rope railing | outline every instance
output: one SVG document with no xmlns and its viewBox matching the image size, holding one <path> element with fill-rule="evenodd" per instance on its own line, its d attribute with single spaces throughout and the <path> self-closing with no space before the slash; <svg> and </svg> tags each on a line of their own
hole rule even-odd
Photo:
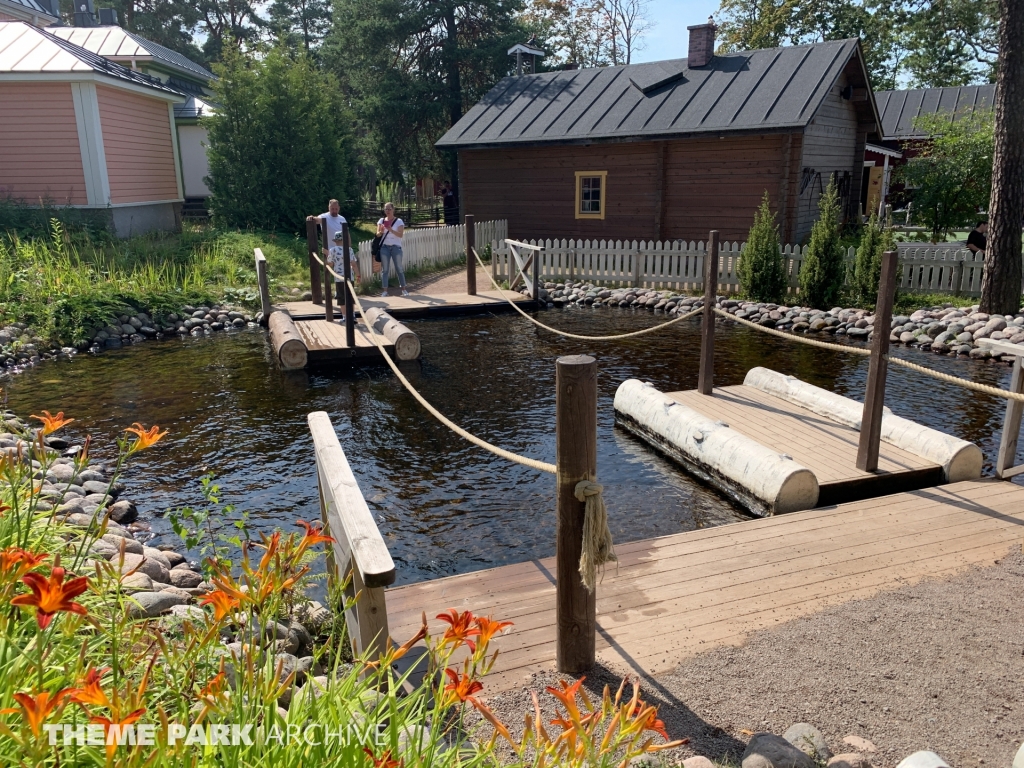
<svg viewBox="0 0 1024 768">
<path fill-rule="evenodd" d="M 899 358 L 889 356 L 888 363 L 908 369 L 929 377 L 974 391 L 998 397 L 1024 402 L 1024 393 L 1019 393 L 983 384 L 951 375 Z M 723 317 L 767 334 L 811 346 L 863 356 L 870 356 L 870 350 L 854 346 L 826 342 L 800 337 L 790 333 L 759 325 L 743 318 L 738 318 L 719 308 L 715 308 L 715 313 Z"/>
<path fill-rule="evenodd" d="M 468 441 L 502 458 L 539 471 L 556 474 L 556 465 L 519 455 L 494 445 L 474 435 L 453 422 L 440 412 L 421 395 L 403 374 L 384 347 L 376 330 L 367 321 L 366 326 L 373 342 L 398 379 L 414 398 L 433 416 L 444 425 Z M 346 281 L 348 288 L 361 315 L 366 316 L 360 300 L 351 281 Z"/>
<path fill-rule="evenodd" d="M 509 298 L 507 294 L 488 272 L 487 274 L 491 283 L 508 303 L 525 318 L 539 327 L 563 337 L 587 341 L 610 341 L 636 337 L 658 331 L 701 313 L 703 309 L 699 308 L 659 325 L 633 332 L 606 336 L 593 336 L 570 333 L 546 325 L 531 316 Z M 478 264 L 486 270 L 485 266 L 476 250 L 472 249 Z"/>
</svg>

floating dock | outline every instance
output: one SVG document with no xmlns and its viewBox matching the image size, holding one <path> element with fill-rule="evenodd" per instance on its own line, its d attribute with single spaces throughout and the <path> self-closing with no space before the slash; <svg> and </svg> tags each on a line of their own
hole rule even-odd
<svg viewBox="0 0 1024 768">
<path fill-rule="evenodd" d="M 1024 524 L 1024 487 L 996 480 L 979 480 L 617 545 L 618 566 L 611 564 L 597 590 L 597 661 L 614 671 L 651 675 L 669 671 L 686 658 L 721 645 L 739 645 L 749 633 L 852 600 L 866 598 L 894 585 L 947 576 L 974 565 L 989 565 L 1020 543 Z M 484 679 L 485 696 L 527 685 L 531 674 L 554 671 L 556 647 L 555 558 L 549 558 L 386 589 L 388 623 L 391 636 L 399 643 L 416 633 L 425 610 L 434 636 L 445 628 L 432 617 L 450 607 L 513 622 L 515 626 L 494 641 L 500 652 L 494 671 Z"/>
<path fill-rule="evenodd" d="M 714 389 L 711 397 L 694 391 L 662 393 L 650 385 L 631 379 L 620 386 L 615 399 L 616 422 L 689 470 L 756 514 L 763 516 L 864 499 L 981 477 L 982 455 L 978 446 L 896 416 L 886 409 L 883 415 L 878 471 L 868 472 L 855 468 L 863 404 L 764 368 L 753 368 L 742 385 Z"/>
<path fill-rule="evenodd" d="M 413 360 L 420 356 L 420 342 L 414 333 L 382 310 L 367 308 L 367 317 L 354 322 L 352 346 L 347 342 L 347 331 L 344 321 L 320 319 L 295 320 L 285 309 L 275 309 L 268 317 L 271 344 L 280 365 L 287 370 L 301 369 L 310 364 L 362 361 L 368 359 L 378 359 L 381 353 L 373 339 L 367 323 L 371 324 L 378 334 L 384 351 L 396 360 Z"/>
<path fill-rule="evenodd" d="M 375 308 L 385 311 L 397 319 L 418 318 L 513 311 L 508 302 L 498 291 L 481 291 L 474 295 L 465 293 L 447 294 L 414 293 L 407 297 L 399 296 L 379 297 L 359 297 L 365 309 Z M 273 304 L 274 309 L 285 309 L 293 319 L 298 321 L 324 318 L 325 306 L 308 301 L 295 301 Z M 534 300 L 513 291 L 506 291 L 507 297 L 526 310 L 536 306 Z"/>
</svg>

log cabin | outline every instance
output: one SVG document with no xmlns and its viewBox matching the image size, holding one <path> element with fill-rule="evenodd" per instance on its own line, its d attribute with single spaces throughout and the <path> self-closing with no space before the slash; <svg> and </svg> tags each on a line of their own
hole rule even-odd
<svg viewBox="0 0 1024 768">
<path fill-rule="evenodd" d="M 684 240 L 703 240 L 710 229 L 718 229 L 724 239 L 744 240 L 764 192 L 768 191 L 784 243 L 804 241 L 818 213 L 818 199 L 834 175 L 840 187 L 845 214 L 852 218 L 859 212 L 865 144 L 881 137 L 880 123 L 858 39 L 715 55 L 715 25 L 710 23 L 690 27 L 688 58 L 642 64 L 530 74 L 503 78 L 436 143 L 439 148 L 458 152 L 461 214 L 471 213 L 479 219 L 508 219 L 510 237 Z"/>
</svg>

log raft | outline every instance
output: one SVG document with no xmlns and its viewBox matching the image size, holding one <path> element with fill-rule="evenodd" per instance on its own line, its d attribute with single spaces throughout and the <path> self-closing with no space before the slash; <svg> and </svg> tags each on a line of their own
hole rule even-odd
<svg viewBox="0 0 1024 768">
<path fill-rule="evenodd" d="M 767 516 L 980 478 L 982 466 L 981 450 L 973 444 L 884 411 L 881 424 L 881 440 L 878 471 L 868 472 L 855 468 L 862 404 L 765 368 L 753 368 L 741 386 L 715 387 L 711 397 L 695 391 L 663 393 L 648 384 L 629 379 L 620 386 L 614 401 L 616 423 L 654 447 L 758 516 Z"/>
<path fill-rule="evenodd" d="M 355 346 L 348 346 L 344 325 L 339 322 L 329 322 L 323 319 L 295 320 L 286 310 L 274 309 L 268 319 L 271 346 L 283 370 L 292 370 L 304 368 L 311 364 L 332 364 L 379 359 L 380 353 L 364 321 L 355 323 Z M 400 360 L 415 360 L 421 352 L 418 337 L 404 325 L 382 313 L 377 322 L 385 338 L 383 345 L 385 352 Z"/>
<path fill-rule="evenodd" d="M 421 345 L 417 335 L 406 326 L 395 319 L 383 309 L 372 307 L 366 310 L 366 322 L 379 334 L 383 335 L 394 347 L 396 360 L 405 361 L 418 359 L 421 352 Z"/>
<path fill-rule="evenodd" d="M 308 362 L 308 349 L 295 323 L 287 312 L 282 310 L 272 311 L 268 319 L 268 324 L 270 335 L 270 340 L 276 356 L 282 368 L 286 370 L 292 370 L 305 368 Z"/>
</svg>

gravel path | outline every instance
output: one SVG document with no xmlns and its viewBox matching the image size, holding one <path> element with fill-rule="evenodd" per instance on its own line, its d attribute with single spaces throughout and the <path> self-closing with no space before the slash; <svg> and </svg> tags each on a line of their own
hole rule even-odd
<svg viewBox="0 0 1024 768">
<path fill-rule="evenodd" d="M 433 294 L 466 293 L 466 269 L 464 265 L 460 265 L 427 275 L 417 280 L 410 281 L 407 287 L 410 292 L 429 292 Z M 488 273 L 477 266 L 477 291 L 492 290 L 492 286 L 489 279 Z"/>
<path fill-rule="evenodd" d="M 645 699 L 658 705 L 671 737 L 692 739 L 674 758 L 700 754 L 718 761 L 737 763 L 751 732 L 768 731 L 779 735 L 796 722 L 810 722 L 823 732 L 834 754 L 852 751 L 841 742 L 849 733 L 868 739 L 879 748 L 872 761 L 876 768 L 891 768 L 909 754 L 925 748 L 936 752 L 956 768 L 981 765 L 1008 768 L 1024 737 L 1024 628 L 1021 615 L 1024 592 L 1024 556 L 1016 545 L 1007 556 L 990 567 L 973 569 L 950 579 L 901 586 L 869 599 L 849 603 L 751 635 L 743 646 L 716 649 L 684 661 L 674 672 L 641 683 Z M 526 688 L 488 700 L 507 724 L 522 724 L 522 713 L 532 706 Z M 598 694 L 606 682 L 616 687 L 619 679 L 604 669 L 590 674 L 584 686 Z M 529 687 L 541 691 L 559 678 L 555 673 L 538 674 Z M 542 693 L 541 701 L 549 707 L 553 697 Z"/>
</svg>

